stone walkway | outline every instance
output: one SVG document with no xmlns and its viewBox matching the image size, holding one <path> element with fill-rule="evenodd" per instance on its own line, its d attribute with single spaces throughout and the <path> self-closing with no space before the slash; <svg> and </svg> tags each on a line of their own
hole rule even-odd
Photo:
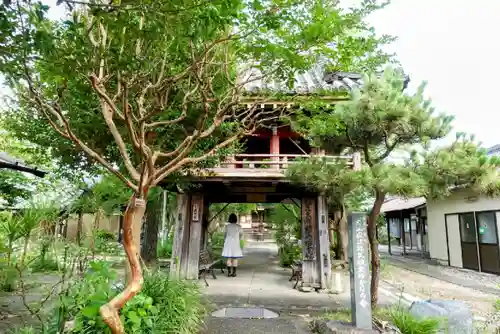
<svg viewBox="0 0 500 334">
<path fill-rule="evenodd" d="M 328 310 L 337 310 L 341 308 L 350 308 L 350 292 L 348 275 L 344 272 L 344 292 L 340 294 L 329 294 L 325 292 L 314 292 L 304 293 L 293 289 L 294 283 L 288 281 L 292 270 L 281 268 L 278 263 L 277 247 L 273 242 L 269 241 L 260 242 L 250 241 L 244 251 L 244 257 L 241 261 L 237 273 L 237 277 L 229 278 L 217 269 L 217 281 L 208 275 L 207 280 L 210 286 L 202 289 L 205 297 L 219 308 L 238 307 L 244 308 L 261 307 L 271 310 L 279 314 L 279 318 L 269 319 L 213 318 L 208 319 L 205 334 L 230 333 L 282 333 L 286 334 L 299 333 L 309 333 L 306 319 L 310 316 Z M 386 305 L 397 301 L 381 294 L 381 302 Z M 199 283 L 203 285 L 203 279 Z"/>
<path fill-rule="evenodd" d="M 278 265 L 277 246 L 272 242 L 260 242 L 250 241 L 244 251 L 244 258 L 240 260 L 240 265 L 237 272 L 237 277 L 231 278 L 217 270 L 217 281 L 208 275 L 207 280 L 210 286 L 202 290 L 208 299 L 219 306 L 236 306 L 240 307 L 261 306 L 274 310 L 307 309 L 311 310 L 326 309 L 335 309 L 349 306 L 350 298 L 348 286 L 349 282 L 345 280 L 345 292 L 338 295 L 312 292 L 306 293 L 293 289 L 294 282 L 289 282 L 292 270 L 283 268 Z M 200 280 L 200 285 L 204 281 Z"/>
</svg>

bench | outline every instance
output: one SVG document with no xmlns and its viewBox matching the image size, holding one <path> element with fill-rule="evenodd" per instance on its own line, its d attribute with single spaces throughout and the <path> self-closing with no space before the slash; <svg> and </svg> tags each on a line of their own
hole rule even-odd
<svg viewBox="0 0 500 334">
<path fill-rule="evenodd" d="M 292 275 L 289 280 L 291 282 L 295 277 L 296 281 L 296 282 L 293 288 L 294 289 L 296 289 L 300 280 L 301 283 L 302 279 L 302 261 L 295 261 L 295 263 L 291 265 L 292 273 Z"/>
<path fill-rule="evenodd" d="M 203 277 L 206 287 L 210 286 L 209 285 L 206 279 L 206 276 L 208 272 L 210 272 L 213 278 L 217 279 L 213 266 L 222 260 L 223 259 L 214 260 L 210 252 L 206 249 L 202 250 L 201 250 L 199 258 L 199 264 L 198 279 L 200 278 L 203 273 Z M 221 272 L 224 273 L 224 269 L 221 268 Z"/>
</svg>

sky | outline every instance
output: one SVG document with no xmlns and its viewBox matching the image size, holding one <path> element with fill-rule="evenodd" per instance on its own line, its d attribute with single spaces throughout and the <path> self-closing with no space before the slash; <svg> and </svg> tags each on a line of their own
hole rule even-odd
<svg viewBox="0 0 500 334">
<path fill-rule="evenodd" d="M 424 80 L 428 82 L 426 92 L 432 99 L 437 112 L 444 112 L 455 116 L 455 130 L 472 134 L 487 147 L 500 143 L 500 110 L 495 99 L 500 96 L 500 44 L 497 39 L 500 28 L 500 0 L 393 0 L 391 5 L 370 17 L 370 22 L 379 33 L 386 33 L 400 37 L 389 49 L 396 53 L 405 71 L 412 78 L 410 89 L 416 87 Z"/>
<path fill-rule="evenodd" d="M 378 32 L 398 36 L 398 40 L 386 49 L 395 52 L 405 71 L 411 77 L 410 90 L 415 88 L 423 81 L 427 81 L 426 95 L 432 99 L 437 112 L 444 112 L 455 116 L 455 131 L 462 131 L 472 134 L 487 147 L 500 143 L 500 111 L 495 102 L 500 93 L 500 52 L 497 34 L 500 30 L 500 0 L 392 0 L 392 4 L 371 16 L 369 20 Z M 53 18 L 62 16 L 62 7 L 50 11 Z M 56 0 L 46 0 L 45 2 L 53 8 Z M 348 3 L 354 0 L 345 0 L 340 3 Z M 454 139 L 454 134 L 447 141 Z"/>
</svg>

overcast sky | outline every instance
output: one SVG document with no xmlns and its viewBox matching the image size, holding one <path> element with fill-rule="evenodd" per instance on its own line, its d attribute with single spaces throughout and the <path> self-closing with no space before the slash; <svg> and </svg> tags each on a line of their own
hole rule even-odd
<svg viewBox="0 0 500 334">
<path fill-rule="evenodd" d="M 442 111 L 456 116 L 455 129 L 474 134 L 487 147 L 500 143 L 500 109 L 497 105 L 496 99 L 500 97 L 500 45 L 498 35 L 500 31 L 500 0 L 393 0 L 389 7 L 373 15 L 371 22 L 380 33 L 387 33 L 398 36 L 399 40 L 392 45 L 390 49 L 396 52 L 406 72 L 410 74 L 413 88 L 424 80 L 428 81 L 427 91 L 438 111 Z"/>
<path fill-rule="evenodd" d="M 427 93 L 433 100 L 437 110 L 456 116 L 455 129 L 473 134 L 488 147 L 500 142 L 500 111 L 495 102 L 500 95 L 500 43 L 497 35 L 500 31 L 500 0 L 393 0 L 390 6 L 372 16 L 370 20 L 378 32 L 396 35 L 400 39 L 388 48 L 396 53 L 405 70 L 412 78 L 410 89 L 420 84 L 424 80 L 428 81 Z M 59 8 L 51 12 L 52 16 L 59 16 L 62 12 Z M 46 4 L 53 6 L 56 0 L 45 0 Z"/>
</svg>

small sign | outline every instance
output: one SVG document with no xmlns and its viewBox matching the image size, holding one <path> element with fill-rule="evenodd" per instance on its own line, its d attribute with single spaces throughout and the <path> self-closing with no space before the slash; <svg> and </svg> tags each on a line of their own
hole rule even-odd
<svg viewBox="0 0 500 334">
<path fill-rule="evenodd" d="M 198 203 L 194 203 L 192 209 L 192 221 L 196 222 L 199 221 L 199 207 Z"/>
<path fill-rule="evenodd" d="M 479 227 L 479 234 L 481 235 L 485 234 L 486 230 L 486 228 L 484 227 Z"/>
</svg>

